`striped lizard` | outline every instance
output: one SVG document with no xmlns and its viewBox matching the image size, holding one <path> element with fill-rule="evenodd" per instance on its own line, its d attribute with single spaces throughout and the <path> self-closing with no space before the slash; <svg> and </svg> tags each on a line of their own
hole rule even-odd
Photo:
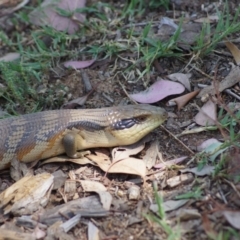
<svg viewBox="0 0 240 240">
<path fill-rule="evenodd" d="M 121 145 L 128 145 L 136 142 L 164 122 L 167 118 L 167 114 L 165 110 L 159 107 L 143 104 L 141 105 L 132 105 L 95 109 L 75 109 L 55 110 L 29 114 L 16 117 L 12 117 L 0 120 L 0 132 L 1 136 L 0 143 L 0 170 L 5 169 L 10 167 L 11 160 L 15 158 L 20 161 L 26 163 L 56 156 L 65 153 L 71 158 L 76 158 L 81 157 L 81 150 L 97 147 L 111 147 Z"/>
</svg>

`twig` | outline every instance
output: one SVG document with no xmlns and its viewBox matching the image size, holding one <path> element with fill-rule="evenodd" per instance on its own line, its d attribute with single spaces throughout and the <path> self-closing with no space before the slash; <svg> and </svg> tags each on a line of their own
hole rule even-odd
<svg viewBox="0 0 240 240">
<path fill-rule="evenodd" d="M 239 100 L 240 100 L 240 96 L 236 94 L 229 89 L 224 89 L 226 90 L 222 91 L 234 97 Z M 209 86 L 210 85 L 202 84 L 198 84 L 199 89 L 200 88 L 204 88 Z"/>
<path fill-rule="evenodd" d="M 231 186 L 238 196 L 240 199 L 240 194 L 238 190 L 237 189 L 234 184 L 226 179 L 223 179 L 223 181 L 227 183 Z"/>
<path fill-rule="evenodd" d="M 196 67 L 191 64 L 190 66 L 195 69 L 195 70 L 199 72 L 206 77 L 212 80 L 214 80 L 214 77 L 212 77 L 204 72 L 200 69 Z"/>
<path fill-rule="evenodd" d="M 137 102 L 130 97 L 125 88 L 119 79 L 118 81 L 122 88 L 124 92 L 129 99 L 136 104 L 139 104 Z"/>
</svg>

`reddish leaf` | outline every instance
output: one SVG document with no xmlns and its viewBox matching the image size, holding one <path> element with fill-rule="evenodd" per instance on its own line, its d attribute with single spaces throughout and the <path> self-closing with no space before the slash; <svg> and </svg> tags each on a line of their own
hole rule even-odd
<svg viewBox="0 0 240 240">
<path fill-rule="evenodd" d="M 166 80 L 159 80 L 156 82 L 146 90 L 136 94 L 130 94 L 130 97 L 134 100 L 141 103 L 154 103 L 163 99 L 168 96 L 182 93 L 184 90 L 184 86 L 178 83 Z"/>
<path fill-rule="evenodd" d="M 173 102 L 177 104 L 178 108 L 178 110 L 179 110 L 185 106 L 188 102 L 198 94 L 200 90 L 196 90 L 196 91 L 191 92 L 182 96 L 175 98 L 169 101 L 169 105 L 171 106 L 176 104 L 172 104 Z"/>
<path fill-rule="evenodd" d="M 202 108 L 201 108 L 199 112 L 195 117 L 195 122 L 200 125 L 203 126 L 208 126 L 215 125 L 215 122 L 217 118 L 216 109 L 216 104 L 209 100 L 208 102 L 204 104 Z"/>
<path fill-rule="evenodd" d="M 73 1 L 65 0 L 58 0 L 60 1 L 52 0 L 45 0 L 41 5 L 41 6 L 30 13 L 29 17 L 31 22 L 36 25 L 40 26 L 44 26 L 45 25 L 50 26 L 59 31 L 66 31 L 70 34 L 74 33 L 78 30 L 79 26 L 78 22 L 83 22 L 85 19 L 85 15 L 80 13 L 73 12 L 77 9 L 85 7 L 86 0 L 71 0 Z M 66 17 L 61 15 L 56 10 L 61 9 L 65 11 L 74 14 L 70 17 Z"/>
<path fill-rule="evenodd" d="M 96 60 L 88 60 L 86 61 L 67 61 L 63 63 L 65 67 L 71 67 L 75 69 L 81 69 L 86 68 L 92 65 L 95 61 Z"/>
</svg>

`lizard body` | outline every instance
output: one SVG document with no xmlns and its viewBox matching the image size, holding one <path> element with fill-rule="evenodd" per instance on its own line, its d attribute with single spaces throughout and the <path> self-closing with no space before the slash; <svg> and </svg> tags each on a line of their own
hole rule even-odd
<svg viewBox="0 0 240 240">
<path fill-rule="evenodd" d="M 16 117 L 12 117 L 0 120 L 0 170 L 8 168 L 12 159 L 15 158 L 22 162 L 27 163 L 33 161 L 40 160 L 56 156 L 65 153 L 70 157 L 75 158 L 80 156 L 77 151 L 90 148 L 99 147 L 111 147 L 121 145 L 127 145 L 135 143 L 166 120 L 167 114 L 165 110 L 159 107 L 143 104 L 141 105 L 131 105 L 114 107 L 97 109 L 55 110 L 29 114 Z"/>
</svg>

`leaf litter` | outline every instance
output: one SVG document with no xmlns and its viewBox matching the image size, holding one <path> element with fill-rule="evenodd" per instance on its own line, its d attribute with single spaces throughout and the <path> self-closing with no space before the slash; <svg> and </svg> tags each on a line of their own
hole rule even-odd
<svg viewBox="0 0 240 240">
<path fill-rule="evenodd" d="M 179 200 L 174 202 L 168 202 L 173 201 L 174 197 L 174 189 L 179 188 L 184 192 L 188 192 L 188 188 L 194 188 L 198 184 L 203 184 L 208 192 L 208 199 L 214 198 L 217 199 L 221 199 L 223 203 L 227 204 L 224 201 L 224 197 L 228 199 L 228 193 L 226 193 L 224 183 L 221 178 L 218 179 L 220 184 L 218 188 L 214 189 L 215 185 L 215 180 L 205 177 L 204 179 L 200 176 L 205 176 L 211 173 L 212 171 L 210 167 L 206 167 L 199 171 L 194 167 L 195 165 L 191 163 L 191 167 L 184 169 L 187 170 L 192 171 L 193 174 L 181 174 L 182 169 L 176 168 L 175 164 L 177 160 L 178 161 L 182 162 L 183 157 L 178 156 L 186 156 L 182 152 L 181 148 L 177 149 L 177 154 L 172 150 L 176 148 L 172 142 L 176 140 L 174 139 L 169 140 L 166 136 L 162 136 L 162 131 L 159 139 L 158 137 L 159 144 L 155 142 L 146 150 L 140 148 L 142 152 L 135 151 L 135 153 L 128 152 L 127 148 L 123 151 L 119 149 L 119 154 L 120 155 L 116 154 L 116 162 L 112 166 L 112 161 L 109 152 L 102 152 L 99 150 L 90 150 L 93 152 L 91 154 L 87 155 L 82 159 L 73 159 L 66 165 L 62 163 L 67 161 L 66 157 L 59 157 L 60 164 L 63 164 L 63 170 L 68 169 L 66 166 L 75 166 L 70 163 L 84 164 L 90 164 L 93 166 L 98 166 L 104 171 L 110 173 L 119 172 L 117 173 L 131 174 L 135 174 L 144 177 L 147 171 L 146 165 L 150 171 L 153 166 L 158 166 L 162 167 L 161 163 L 156 163 L 161 159 L 173 159 L 175 160 L 169 161 L 169 165 L 174 168 L 167 168 L 166 172 L 165 181 L 168 180 L 168 185 L 164 192 L 170 193 L 165 203 L 164 207 L 166 211 L 173 211 L 177 209 L 175 206 L 184 206 L 184 201 Z M 88 228 L 88 232 L 90 233 L 93 226 L 101 226 L 101 228 L 95 228 L 95 235 L 90 237 L 99 238 L 99 232 L 103 231 L 106 232 L 114 232 L 114 230 L 107 231 L 107 226 L 110 225 L 107 219 L 103 220 L 105 221 L 103 225 L 95 218 L 100 217 L 108 216 L 109 212 L 104 210 L 102 203 L 99 200 L 98 196 L 94 195 L 89 197 L 83 198 L 81 191 L 77 191 L 82 188 L 74 182 L 75 190 L 72 192 L 76 191 L 73 197 L 78 199 L 74 200 L 68 195 L 62 191 L 62 184 L 61 182 L 54 200 L 58 203 L 64 199 L 65 203 L 59 208 L 53 208 L 53 212 L 46 212 L 40 217 L 40 221 L 36 223 L 40 226 L 45 223 L 51 230 L 55 228 L 54 233 L 56 236 L 67 237 L 61 230 L 64 225 L 65 232 L 69 231 L 68 225 L 65 227 L 63 222 L 59 224 L 54 221 L 65 221 L 67 224 L 69 220 L 74 227 L 81 219 L 80 215 L 83 216 L 90 217 L 93 221 L 89 221 Z M 139 102 L 152 101 L 151 103 L 155 103 L 161 101 L 160 105 L 165 103 L 164 98 L 170 97 L 172 95 L 181 94 L 186 89 L 190 90 L 190 87 L 194 87 L 193 79 L 194 81 L 196 76 L 194 76 L 189 81 L 181 86 L 183 90 L 182 91 L 169 91 L 169 88 L 173 88 L 175 90 L 175 87 L 168 87 L 172 85 L 167 85 L 163 89 L 157 88 L 152 92 L 151 88 L 155 88 L 155 84 L 159 82 L 157 81 L 151 85 L 147 91 L 143 93 L 140 93 Z M 229 88 L 239 82 L 239 79 L 233 79 L 238 77 L 239 68 L 235 68 L 230 72 L 228 76 L 223 79 L 223 81 L 219 81 L 219 84 L 210 86 L 202 90 L 199 96 L 204 97 L 206 92 L 213 97 L 218 91 L 221 92 L 227 88 Z M 90 172 L 91 166 L 87 165 L 87 167 L 82 169 L 75 173 L 75 177 L 71 174 L 69 174 L 69 178 L 66 182 L 70 183 L 74 181 L 79 177 L 81 177 L 85 179 L 80 181 L 88 181 L 93 185 L 92 190 L 101 189 L 103 185 L 100 186 L 94 183 L 101 179 L 102 173 L 100 170 L 100 175 L 96 168 L 91 168 L 95 170 Z M 183 25 L 183 27 L 181 31 L 181 35 L 185 38 L 181 38 L 178 42 L 178 46 L 188 51 L 192 54 L 192 47 L 194 46 L 196 38 L 202 29 L 198 30 L 191 29 L 190 22 L 187 27 Z M 149 199 L 151 203 L 152 201 L 151 197 L 148 194 L 145 202 L 145 195 L 148 190 L 148 184 L 140 187 L 140 195 L 138 191 L 136 191 L 136 195 L 134 191 L 139 189 L 139 185 L 134 185 L 128 189 L 133 189 L 133 194 L 130 198 L 130 194 L 128 191 L 129 200 L 127 201 L 128 205 L 134 206 L 133 201 L 128 201 L 131 199 L 136 202 L 138 207 L 137 211 L 141 212 L 147 210 L 141 207 L 141 202 L 144 201 L 144 205 L 148 205 Z M 209 210 L 205 207 L 206 199 L 198 202 L 193 201 L 185 200 L 188 205 L 187 207 L 191 207 L 194 209 L 187 209 L 183 215 L 182 220 L 187 221 L 188 226 L 192 221 L 187 220 L 192 219 L 199 217 L 197 209 L 198 208 L 200 212 Z M 190 116 L 189 112 L 193 114 L 193 117 L 196 113 L 196 109 L 192 110 L 191 108 L 192 102 L 191 100 L 195 97 L 195 92 L 193 96 L 180 96 L 184 99 L 175 99 L 171 100 L 177 103 L 179 112 L 176 118 L 179 118 L 186 114 L 186 118 Z M 116 185 L 110 181 L 117 181 L 114 174 L 114 180 L 109 180 L 113 178 L 104 178 L 103 183 L 108 184 L 108 191 L 102 191 L 108 193 L 112 196 L 115 196 L 115 193 L 120 193 L 117 195 L 123 204 L 126 193 L 121 189 L 124 189 L 124 185 L 122 185 L 119 181 Z M 66 31 L 70 34 L 74 33 L 77 29 L 81 28 L 84 24 L 76 26 L 71 24 L 75 16 L 65 17 L 63 18 L 68 19 L 67 26 L 59 19 L 59 23 L 66 27 L 63 29 L 58 29 L 60 30 Z M 217 140 L 206 147 L 202 147 L 202 151 L 205 151 L 205 153 L 214 155 L 215 151 L 217 153 L 222 143 Z M 165 20 L 159 25 L 159 32 L 160 34 L 162 25 L 170 25 L 173 29 L 169 35 L 170 36 L 175 33 L 179 26 L 177 23 L 180 21 L 174 17 L 174 20 L 171 19 L 164 22 Z M 169 71 L 174 75 L 175 73 L 179 77 L 184 76 L 179 73 L 179 66 L 175 68 L 177 70 L 172 70 L 176 62 L 171 63 L 171 67 L 166 70 L 167 74 L 164 76 L 170 76 Z M 196 137 L 202 136 L 196 134 L 189 140 L 186 136 L 180 139 L 187 145 L 194 145 L 194 141 Z M 86 104 L 86 106 L 99 106 L 90 98 L 86 99 L 82 103 Z M 227 217 L 231 218 L 231 222 L 228 218 L 228 222 L 234 227 L 238 230 L 238 225 L 233 223 L 235 216 L 228 216 L 232 214 L 227 213 Z M 77 62 L 77 64 L 80 68 L 88 68 L 91 66 L 82 61 Z M 68 11 L 70 9 L 68 7 L 64 8 L 62 4 L 60 11 L 56 15 L 64 15 L 64 10 Z M 135 92 L 139 92 L 139 83 L 137 83 L 135 90 L 130 83 L 127 89 L 134 90 Z M 170 213 L 172 214 L 168 219 L 169 223 L 174 217 L 178 216 L 178 211 Z M 117 88 L 112 88 L 108 88 L 118 96 L 121 89 Z M 36 230 L 35 234 L 41 236 L 45 236 L 46 231 L 41 232 L 36 228 L 34 229 Z M 205 123 L 203 126 L 209 125 L 209 119 L 204 118 L 201 120 L 201 124 Z M 141 169 L 140 162 L 144 162 L 140 159 L 145 154 L 146 158 L 144 159 L 145 163 L 143 168 Z M 198 236 L 203 235 L 204 231 L 198 229 L 195 231 Z M 107 78 L 111 78 L 111 73 L 107 71 L 105 73 Z M 199 222 L 198 226 L 204 225 L 207 219 L 203 217 L 204 221 L 203 223 Z M 151 99 L 146 93 L 150 88 L 150 95 L 154 97 Z M 84 199 L 89 205 L 84 207 L 82 200 Z M 111 169 L 120 166 L 120 169 L 111 172 Z M 148 229 L 149 225 L 145 225 L 140 227 L 142 229 Z M 76 63 L 70 61 L 70 65 L 73 64 L 72 66 L 76 69 Z M 203 74 L 205 70 L 209 74 L 211 74 L 211 71 L 208 72 L 207 69 L 201 68 Z M 103 105 L 109 105 L 108 100 L 105 99 Z M 186 42 L 185 40 L 187 35 L 191 41 Z M 95 77 L 93 75 L 89 77 L 93 82 Z M 209 115 L 212 108 L 209 109 L 205 115 Z M 238 154 L 235 154 L 235 158 L 234 161 L 237 162 Z M 154 234 L 158 234 L 157 233 L 159 228 L 154 229 Z M 159 150 L 159 145 L 162 146 L 163 143 L 164 149 Z M 92 207 L 96 204 L 99 209 L 97 210 Z M 107 203 L 105 207 L 108 206 L 108 210 L 110 201 L 106 201 Z M 211 21 L 209 17 L 209 22 L 219 20 L 215 18 Z M 200 22 L 206 23 L 205 19 L 201 19 Z M 151 79 L 155 78 L 156 75 L 150 75 Z M 209 130 L 209 127 L 202 127 L 202 129 Z M 134 224 L 134 229 L 138 229 L 137 224 Z M 88 41 L 88 47 L 91 46 L 91 41 Z M 175 173 L 177 176 L 170 176 L 171 173 Z M 99 99 L 100 94 L 94 93 Z M 114 216 L 116 222 L 118 221 L 118 217 Z M 53 24 L 52 26 L 56 29 L 59 28 Z M 96 210 L 94 213 L 91 212 L 92 208 Z M 202 9 L 205 9 L 206 5 L 202 5 Z M 192 175 L 198 176 L 195 180 Z M 79 18 L 76 22 L 80 23 L 81 21 Z M 165 186 L 162 184 L 160 185 L 160 181 L 158 178 L 159 182 L 159 186 Z M 186 183 L 187 180 L 191 180 L 189 184 Z M 216 155 L 213 159 L 214 160 L 218 159 Z M 139 170 L 138 166 L 141 170 L 136 173 L 136 170 Z M 164 63 L 160 57 L 161 64 Z M 49 18 L 55 15 L 50 14 Z M 82 14 L 83 20 L 86 17 Z M 121 188 L 118 190 L 114 188 L 120 187 Z M 51 12 L 51 8 L 46 12 Z M 126 152 L 124 156 L 122 156 L 123 152 Z M 133 162 L 133 165 L 129 164 L 129 162 Z M 87 190 L 84 194 L 89 194 Z M 215 222 L 211 218 L 211 223 Z M 155 236 L 155 238 L 159 238 L 159 235 Z M 209 185 L 214 186 L 210 189 Z M 74 212 L 75 217 L 71 216 Z M 236 61 L 236 63 L 238 58 L 234 57 Z M 239 91 L 235 85 L 236 91 Z M 118 103 L 113 101 L 112 103 L 116 104 Z M 210 114 L 210 120 L 213 116 Z M 135 158 L 134 154 L 137 154 L 137 157 Z M 154 175 L 157 179 L 157 173 Z M 36 216 L 36 219 L 39 219 L 39 216 Z M 114 80 L 118 78 L 114 76 Z M 127 231 L 125 226 L 123 229 Z M 201 82 L 201 79 L 196 80 Z M 149 85 L 144 83 L 144 86 Z M 123 61 L 119 66 L 125 62 Z M 114 67 L 118 68 L 116 64 Z M 26 225 L 23 226 L 27 229 Z M 178 14 L 177 10 L 175 14 Z M 147 79 L 143 79 L 144 82 Z M 213 118 L 216 122 L 216 118 Z M 178 127 L 174 128 L 178 130 Z M 87 187 L 86 189 L 92 189 Z M 60 232 L 63 235 L 59 235 Z M 85 59 L 90 59 L 88 58 L 82 58 Z M 192 67 L 191 63 L 189 66 Z M 165 92 L 165 97 L 164 96 L 164 90 Z M 75 12 L 73 9 L 71 11 Z M 116 99 L 113 97 L 114 101 Z M 191 104 L 186 104 L 189 102 Z M 124 163 L 121 165 L 122 161 Z M 217 193 L 215 196 L 215 191 Z M 225 196 L 222 194 L 224 192 Z M 199 208 L 196 206 L 201 206 Z M 118 223 L 118 228 L 120 225 Z M 211 181 L 211 184 L 208 182 Z M 184 187 L 187 185 L 187 188 Z M 94 225 L 91 223 L 94 222 Z M 209 7 L 210 11 L 212 11 Z M 107 41 L 107 37 L 105 40 Z M 175 72 L 174 74 L 171 72 Z M 148 149 L 150 149 L 148 153 Z M 186 211 L 189 210 L 190 212 Z M 138 71 L 139 74 L 139 68 Z M 134 76 L 134 70 L 133 73 Z M 124 239 L 128 237 L 123 238 Z M 190 239 L 196 238 L 196 237 Z"/>
<path fill-rule="evenodd" d="M 54 0 L 45 0 L 41 5 L 41 6 L 37 8 L 30 13 L 29 17 L 32 23 L 38 26 L 50 26 L 57 30 L 58 31 L 66 31 L 70 34 L 74 34 L 79 28 L 79 26 L 78 22 L 84 22 L 85 18 L 85 15 L 81 13 L 76 12 L 76 10 L 85 7 L 86 1 L 84 0 L 74 0 L 70 2 L 71 1 L 65 0 L 56 1 Z M 59 12 L 57 12 L 61 10 L 67 12 L 74 12 L 74 13 L 71 17 L 71 18 L 63 15 L 63 13 Z"/>
<path fill-rule="evenodd" d="M 129 95 L 132 99 L 140 103 L 154 103 L 159 101 L 167 97 L 168 96 L 179 94 L 183 92 L 185 88 L 184 87 L 184 86 L 178 83 L 162 79 L 157 81 L 153 84 L 147 89 L 146 90 L 139 93 Z"/>
</svg>

